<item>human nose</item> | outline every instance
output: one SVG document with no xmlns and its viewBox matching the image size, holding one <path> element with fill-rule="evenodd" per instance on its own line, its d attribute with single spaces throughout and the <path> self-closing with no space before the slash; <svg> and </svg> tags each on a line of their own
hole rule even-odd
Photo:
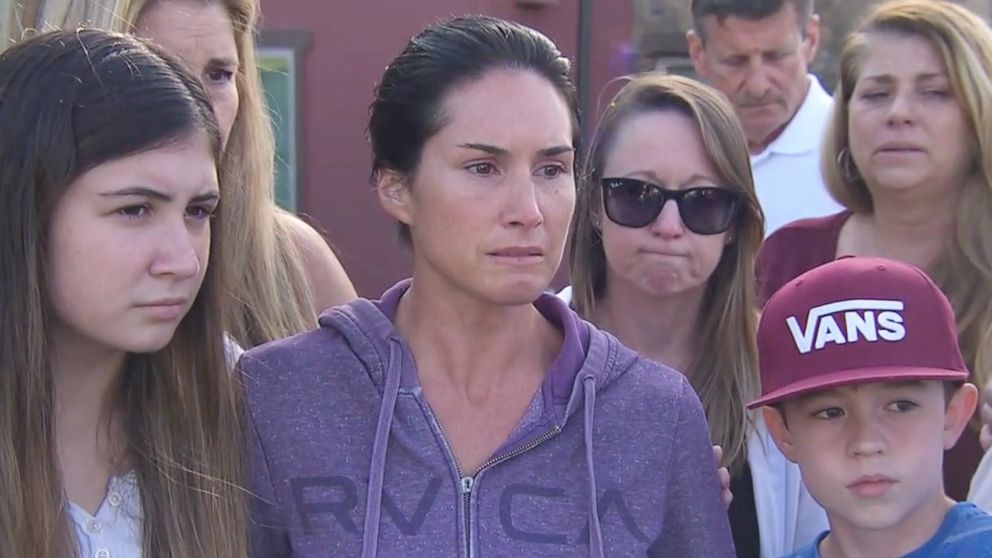
<svg viewBox="0 0 992 558">
<path fill-rule="evenodd" d="M 771 87 L 771 81 L 768 70 L 762 62 L 759 60 L 750 63 L 747 72 L 744 83 L 744 91 L 750 96 L 758 99 L 765 97 Z"/>
<path fill-rule="evenodd" d="M 888 122 L 891 125 L 906 124 L 911 123 L 914 119 L 913 102 L 907 93 L 898 92 L 893 94 L 892 100 L 889 107 Z"/>
<path fill-rule="evenodd" d="M 529 228 L 535 227 L 543 223 L 543 214 L 539 200 L 539 196 L 534 179 L 529 174 L 513 179 L 513 183 L 509 185 L 507 199 L 504 207 L 503 220 L 507 225 Z"/>
<path fill-rule="evenodd" d="M 682 236 L 685 231 L 684 225 L 676 201 L 672 199 L 667 199 L 663 203 L 660 213 L 649 225 L 649 230 L 654 234 L 666 238 L 676 238 Z"/>
<path fill-rule="evenodd" d="M 849 452 L 851 456 L 863 457 L 883 454 L 886 450 L 885 438 L 880 425 L 876 417 L 860 415 L 851 417 L 848 424 L 849 432 Z"/>
<path fill-rule="evenodd" d="M 151 274 L 156 275 L 170 275 L 179 278 L 187 278 L 195 276 L 201 272 L 202 267 L 201 252 L 205 252 L 203 243 L 209 243 L 209 232 L 204 240 L 187 227 L 184 220 L 177 223 L 170 223 L 158 236 L 156 243 L 156 255 L 151 266 Z"/>
</svg>

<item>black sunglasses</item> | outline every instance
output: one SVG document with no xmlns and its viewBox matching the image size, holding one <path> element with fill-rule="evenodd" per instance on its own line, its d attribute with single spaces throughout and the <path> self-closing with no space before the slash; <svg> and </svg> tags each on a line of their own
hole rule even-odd
<svg viewBox="0 0 992 558">
<path fill-rule="evenodd" d="M 603 178 L 600 182 L 603 191 L 604 207 L 608 218 L 615 223 L 624 227 L 637 228 L 646 226 L 655 220 L 668 200 L 675 200 L 683 223 L 692 232 L 702 235 L 709 235 L 722 233 L 729 229 L 737 215 L 741 202 L 741 192 L 714 186 L 689 188 L 682 190 L 669 190 L 641 180 L 630 178 Z"/>
</svg>

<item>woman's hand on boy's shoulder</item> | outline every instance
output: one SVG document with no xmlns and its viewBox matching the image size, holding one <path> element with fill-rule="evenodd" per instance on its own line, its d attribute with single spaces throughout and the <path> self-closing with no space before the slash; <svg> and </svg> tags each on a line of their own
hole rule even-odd
<svg viewBox="0 0 992 558">
<path fill-rule="evenodd" d="M 713 453 L 715 462 L 722 491 L 722 499 L 725 507 L 729 509 L 733 499 L 733 495 L 730 487 L 731 479 L 728 467 L 721 466 L 723 451 L 721 445 L 713 445 Z"/>
</svg>

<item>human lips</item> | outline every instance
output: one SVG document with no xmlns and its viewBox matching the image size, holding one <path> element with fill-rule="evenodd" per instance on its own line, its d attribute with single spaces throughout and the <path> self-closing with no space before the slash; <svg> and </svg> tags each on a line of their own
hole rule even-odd
<svg viewBox="0 0 992 558">
<path fill-rule="evenodd" d="M 185 313 L 189 303 L 189 299 L 181 297 L 174 297 L 170 298 L 164 298 L 136 304 L 136 307 L 150 315 L 153 319 L 170 320 L 180 317 Z"/>
<path fill-rule="evenodd" d="M 898 482 L 894 479 L 883 475 L 864 475 L 845 487 L 856 495 L 863 498 L 877 498 L 885 495 Z"/>
<path fill-rule="evenodd" d="M 907 142 L 885 142 L 876 151 L 879 153 L 891 153 L 895 154 L 904 153 L 915 153 L 924 151 L 918 145 Z"/>
<path fill-rule="evenodd" d="M 506 263 L 517 264 L 530 264 L 540 262 L 544 260 L 544 251 L 540 247 L 534 246 L 509 246 L 486 252 L 490 256 Z"/>
<path fill-rule="evenodd" d="M 641 253 L 651 256 L 677 258 L 682 257 L 686 257 L 686 254 L 682 252 L 674 250 L 661 249 L 649 248 L 645 248 L 640 250 Z"/>
</svg>

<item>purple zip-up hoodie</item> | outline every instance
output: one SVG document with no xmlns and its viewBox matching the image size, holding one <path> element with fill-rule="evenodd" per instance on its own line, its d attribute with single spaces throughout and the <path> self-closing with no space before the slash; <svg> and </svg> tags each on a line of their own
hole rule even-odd
<svg viewBox="0 0 992 558">
<path fill-rule="evenodd" d="M 404 280 L 375 302 L 361 299 L 323 313 L 319 329 L 252 349 L 241 359 L 252 425 L 252 544 L 255 557 L 492 556 L 648 556 L 722 558 L 735 556 L 727 516 L 721 497 L 704 414 L 697 396 L 681 374 L 639 356 L 580 318 L 553 295 L 542 295 L 534 304 L 544 317 L 563 330 L 564 344 L 524 417 L 501 448 L 475 475 L 460 470 L 421 389 L 412 354 L 391 323 L 399 300 L 410 284 Z"/>
</svg>

